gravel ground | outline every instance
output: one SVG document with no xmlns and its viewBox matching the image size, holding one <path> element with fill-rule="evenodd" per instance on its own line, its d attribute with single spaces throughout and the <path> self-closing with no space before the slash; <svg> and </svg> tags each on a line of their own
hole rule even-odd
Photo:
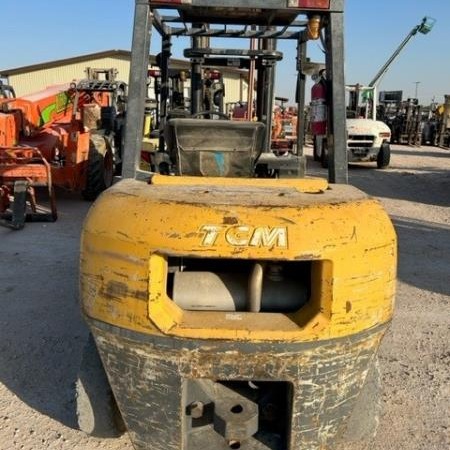
<svg viewBox="0 0 450 450">
<path fill-rule="evenodd" d="M 450 448 L 449 414 L 450 408 L 450 308 L 450 151 L 430 147 L 412 148 L 396 146 L 394 150 L 391 168 L 384 171 L 375 170 L 372 164 L 350 165 L 350 182 L 382 200 L 393 219 L 399 236 L 400 256 L 397 307 L 393 324 L 382 346 L 380 358 L 384 384 L 383 400 L 384 409 L 379 436 L 366 447 L 371 450 L 445 450 Z M 75 428 L 74 383 L 82 349 L 87 333 L 78 310 L 77 277 L 78 251 L 80 227 L 88 206 L 77 197 L 59 192 L 58 199 L 60 218 L 56 224 L 29 224 L 19 233 L 0 228 L 0 391 L 0 450 L 39 450 L 44 449 L 67 450 L 124 450 L 132 448 L 127 436 L 117 440 L 105 441 L 89 438 Z M 324 172 L 310 159 L 311 172 L 315 174 Z"/>
</svg>

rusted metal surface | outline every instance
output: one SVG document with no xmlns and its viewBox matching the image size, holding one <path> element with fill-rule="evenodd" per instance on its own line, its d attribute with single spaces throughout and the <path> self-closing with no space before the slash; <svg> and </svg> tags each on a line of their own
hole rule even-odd
<svg viewBox="0 0 450 450">
<path fill-rule="evenodd" d="M 10 219 L 13 223 L 18 219 L 14 216 L 16 213 L 14 206 L 14 202 L 24 202 L 23 208 L 25 216 L 23 220 L 27 219 L 35 221 L 54 221 L 57 217 L 57 211 L 55 195 L 52 179 L 52 173 L 50 165 L 38 149 L 31 147 L 18 147 L 14 148 L 3 148 L 0 154 L 0 184 L 2 187 L 0 195 L 1 199 L 0 210 L 3 219 L 7 219 L 1 223 L 8 226 Z M 45 187 L 48 194 L 49 209 L 45 209 L 41 208 L 36 199 L 36 187 Z M 19 182 L 26 183 L 26 191 L 20 197 L 16 199 L 14 186 Z M 27 196 L 31 213 L 26 214 L 26 206 Z M 12 209 L 11 215 L 7 213 L 8 207 Z M 14 194 L 14 197 L 11 203 L 9 197 Z"/>
<path fill-rule="evenodd" d="M 0 177 L 6 183 L 26 177 L 30 183 L 44 185 L 48 183 L 48 174 L 49 166 L 47 162 L 43 157 L 40 151 L 34 148 L 28 147 L 23 147 L 19 148 L 2 149 L 0 156 Z"/>
<path fill-rule="evenodd" d="M 382 326 L 350 337 L 314 343 L 264 343 L 229 341 L 210 341 L 175 339 L 171 337 L 147 336 L 97 322 L 89 321 L 92 330 L 116 398 L 136 449 L 149 450 L 210 449 L 213 442 L 215 449 L 229 449 L 231 437 L 217 422 L 207 423 L 202 427 L 196 427 L 192 436 L 186 430 L 192 430 L 193 417 L 189 406 L 196 400 L 189 393 L 190 383 L 212 383 L 217 381 L 288 382 L 292 387 L 289 421 L 291 431 L 288 439 L 292 450 L 320 450 L 329 449 L 351 412 L 386 326 Z M 285 450 L 276 443 L 265 447 L 254 437 L 242 439 L 246 432 L 253 429 L 249 424 L 239 431 L 234 430 L 242 440 L 242 449 L 254 450 L 266 448 Z M 223 405 L 217 407 L 218 417 L 223 409 Z"/>
<path fill-rule="evenodd" d="M 213 416 L 212 421 L 214 433 L 215 432 L 228 442 L 241 442 L 252 438 L 258 431 L 259 408 L 257 404 L 250 399 L 239 393 L 223 385 L 210 380 L 201 380 L 197 382 L 212 401 Z"/>
</svg>

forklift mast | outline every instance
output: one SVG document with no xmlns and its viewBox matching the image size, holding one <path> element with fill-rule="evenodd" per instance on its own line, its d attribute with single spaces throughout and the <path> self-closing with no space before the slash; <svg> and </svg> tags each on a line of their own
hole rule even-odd
<svg viewBox="0 0 450 450">
<path fill-rule="evenodd" d="M 136 0 L 136 6 L 127 115 L 127 127 L 123 173 L 124 178 L 148 178 L 148 173 L 139 170 L 139 164 L 147 87 L 147 79 L 152 29 L 156 29 L 162 38 L 161 71 L 160 131 L 165 128 L 168 113 L 167 100 L 169 93 L 169 64 L 173 37 L 185 37 L 191 39 L 191 44 L 184 54 L 191 62 L 191 114 L 201 113 L 203 90 L 202 74 L 204 65 L 236 64 L 241 68 L 250 68 L 251 61 L 255 61 L 258 70 L 257 99 L 256 111 L 258 120 L 266 125 L 261 160 L 278 168 L 285 164 L 272 156 L 270 146 L 276 63 L 284 56 L 276 50 L 277 39 L 297 41 L 297 80 L 296 99 L 298 111 L 304 110 L 306 76 L 303 71 L 307 60 L 307 41 L 322 38 L 325 50 L 328 90 L 329 94 L 328 141 L 330 146 L 329 179 L 332 183 L 348 183 L 345 120 L 344 43 L 343 22 L 344 0 L 248 0 L 244 4 L 238 0 L 192 0 L 188 2 L 180 0 Z M 210 39 L 223 37 L 257 40 L 257 48 L 250 50 L 211 48 Z M 297 166 L 299 176 L 305 176 L 303 145 L 304 136 L 303 125 L 299 120 L 296 152 L 290 159 L 291 166 Z"/>
</svg>

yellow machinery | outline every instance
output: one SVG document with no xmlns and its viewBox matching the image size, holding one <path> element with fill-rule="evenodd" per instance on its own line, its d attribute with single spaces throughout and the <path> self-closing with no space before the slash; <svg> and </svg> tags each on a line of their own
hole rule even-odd
<svg viewBox="0 0 450 450">
<path fill-rule="evenodd" d="M 396 238 L 393 226 L 379 202 L 347 184 L 343 56 L 343 0 L 245 1 L 228 0 L 152 1 L 136 0 L 136 9 L 123 180 L 101 195 L 86 218 L 81 245 L 81 296 L 83 312 L 93 337 L 86 349 L 77 385 L 79 424 L 84 431 L 99 436 L 111 436 L 127 428 L 136 450 L 331 450 L 338 440 L 366 438 L 374 429 L 374 416 L 378 413 L 376 355 L 381 340 L 392 317 L 396 275 Z M 295 153 L 278 157 L 270 152 L 270 125 L 273 97 L 273 76 L 276 61 L 282 57 L 273 44 L 274 39 L 298 40 L 299 110 L 304 102 L 304 79 L 301 68 L 306 59 L 306 42 L 323 33 L 330 97 L 328 106 L 330 155 L 329 181 L 305 177 L 301 135 Z M 163 34 L 162 72 L 167 69 L 172 35 L 195 36 L 187 55 L 192 61 L 192 118 L 166 119 L 165 106 L 161 106 L 161 122 L 164 129 L 164 161 L 170 160 L 173 167 L 149 174 L 139 169 L 145 95 L 146 68 L 152 25 Z M 211 113 L 196 110 L 199 66 L 213 55 L 230 55 L 242 63 L 254 58 L 258 73 L 258 122 L 237 122 L 203 118 Z M 205 37 L 235 37 L 259 39 L 258 50 L 237 52 L 211 48 Z M 234 24 L 231 29 L 213 24 Z"/>
</svg>

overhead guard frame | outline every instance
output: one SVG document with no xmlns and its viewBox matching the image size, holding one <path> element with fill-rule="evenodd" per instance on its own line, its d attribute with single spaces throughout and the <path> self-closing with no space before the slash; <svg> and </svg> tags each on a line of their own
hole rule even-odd
<svg viewBox="0 0 450 450">
<path fill-rule="evenodd" d="M 282 9 L 287 10 L 288 0 L 191 0 L 187 3 L 163 2 L 144 0 L 136 0 L 130 74 L 123 172 L 123 178 L 148 178 L 148 173 L 139 170 L 146 92 L 146 85 L 150 51 L 152 27 L 161 34 L 164 44 L 169 45 L 171 36 L 212 37 L 261 38 L 294 39 L 303 47 L 306 41 L 304 30 L 295 30 L 300 27 L 306 27 L 307 22 L 295 19 L 302 14 L 312 12 L 323 17 L 325 21 L 326 68 L 327 72 L 329 97 L 329 128 L 328 137 L 329 159 L 329 182 L 334 183 L 348 183 L 348 166 L 346 132 L 344 59 L 344 0 L 330 0 L 329 10 L 317 9 L 295 9 L 295 18 L 289 26 L 284 25 L 268 32 L 270 34 L 256 36 L 251 34 L 250 27 L 245 27 L 245 34 L 240 34 L 227 28 L 227 24 L 218 29 L 197 28 L 186 24 L 181 17 L 182 11 L 190 10 L 193 15 L 196 8 L 212 7 L 216 6 L 234 8 L 252 8 L 270 10 Z M 161 14 L 160 9 L 166 9 L 178 11 L 179 19 L 175 16 L 166 17 Z M 182 27 L 173 27 L 172 23 L 183 23 Z M 300 53 L 305 54 L 304 48 Z"/>
</svg>

